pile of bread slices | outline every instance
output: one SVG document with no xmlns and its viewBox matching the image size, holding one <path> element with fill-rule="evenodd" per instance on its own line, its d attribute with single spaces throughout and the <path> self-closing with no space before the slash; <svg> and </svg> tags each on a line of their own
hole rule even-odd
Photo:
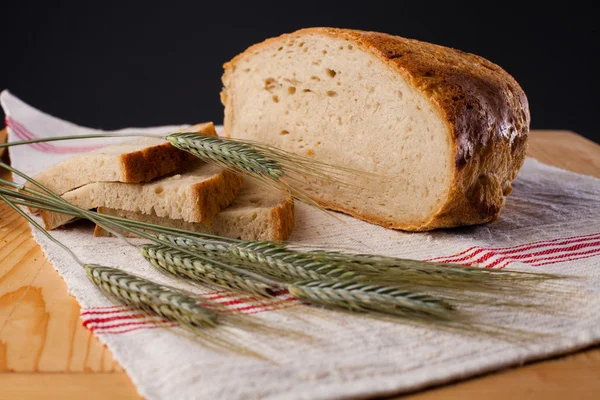
<svg viewBox="0 0 600 400">
<path fill-rule="evenodd" d="M 192 155 L 172 147 L 167 141 L 157 138 L 139 138 L 75 156 L 57 164 L 35 177 L 36 180 L 74 205 L 86 209 L 96 209 L 99 213 L 108 214 L 159 225 L 247 240 L 286 240 L 290 235 L 294 225 L 294 204 L 291 196 L 249 179 L 244 180 L 234 173 L 201 161 Z M 30 210 L 41 215 L 46 229 L 52 230 L 71 222 L 74 217 L 64 214 L 40 210 Z M 214 125 L 209 122 L 196 125 L 185 130 L 208 136 L 217 136 Z M 94 236 L 106 236 L 111 234 L 97 225 Z"/>
</svg>

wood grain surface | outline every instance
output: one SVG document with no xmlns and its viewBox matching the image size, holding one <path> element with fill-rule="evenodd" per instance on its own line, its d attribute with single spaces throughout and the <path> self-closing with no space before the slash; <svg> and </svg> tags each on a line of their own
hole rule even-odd
<svg viewBox="0 0 600 400">
<path fill-rule="evenodd" d="M 0 143 L 5 143 L 7 138 L 7 129 L 5 128 L 1 130 L 0 131 Z M 5 148 L 0 148 L 0 157 L 2 156 L 5 150 Z"/>
<path fill-rule="evenodd" d="M 26 222 L 4 204 L 0 204 L 0 399 L 67 398 L 100 398 L 123 399 L 138 398 L 133 384 L 112 357 L 111 353 L 80 323 L 78 303 L 69 294 L 63 280 L 46 260 L 39 247 L 33 240 Z M 462 399 L 556 399 L 570 397 L 574 399 L 600 398 L 600 348 L 596 347 L 568 356 L 531 364 L 404 396 L 420 400 Z M 600 177 L 600 146 L 574 133 L 566 131 L 534 131 L 531 135 L 529 155 L 545 163 L 576 172 Z"/>
</svg>

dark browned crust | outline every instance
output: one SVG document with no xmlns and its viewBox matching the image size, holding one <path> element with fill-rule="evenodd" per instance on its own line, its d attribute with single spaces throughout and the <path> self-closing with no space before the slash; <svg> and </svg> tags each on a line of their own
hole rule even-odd
<svg viewBox="0 0 600 400">
<path fill-rule="evenodd" d="M 0 130 L 0 144 L 4 144 L 7 140 L 7 134 L 8 136 L 7 128 L 4 128 Z M 0 157 L 3 155 L 5 148 L 3 147 L 1 148 L 0 149 Z"/>
<path fill-rule="evenodd" d="M 272 209 L 271 208 L 269 215 L 270 225 L 270 240 L 279 241 L 284 241 L 289 238 L 293 230 L 295 223 L 294 202 L 290 195 L 281 203 Z"/>
<path fill-rule="evenodd" d="M 130 183 L 135 183 L 146 182 L 170 173 L 196 158 L 191 154 L 173 147 L 168 141 L 163 144 L 150 147 L 134 152 L 121 155 L 122 170 L 124 171 L 124 178 L 123 182 Z M 196 132 L 206 136 L 217 136 L 214 126 L 212 122 L 208 122 L 195 125 L 185 129 L 185 131 Z"/>
<path fill-rule="evenodd" d="M 209 179 L 197 184 L 192 187 L 194 199 L 194 204 L 198 205 L 195 210 L 192 222 L 199 222 L 209 227 L 211 226 L 213 217 L 232 202 L 242 186 L 242 178 L 236 174 L 227 170 L 225 170 Z"/>
<path fill-rule="evenodd" d="M 344 212 L 364 220 L 391 228 L 415 231 L 431 230 L 437 228 L 486 223 L 496 219 L 511 189 L 511 182 L 516 176 L 524 161 L 530 122 L 530 116 L 527 98 L 517 82 L 502 68 L 481 57 L 450 48 L 381 33 L 329 28 L 308 28 L 254 45 L 225 65 L 224 83 L 229 69 L 242 57 L 257 51 L 262 47 L 275 41 L 280 41 L 305 35 L 325 35 L 346 40 L 375 55 L 410 82 L 428 98 L 446 122 L 454 147 L 454 163 L 453 184 L 442 207 L 428 221 L 415 225 L 400 221 L 383 220 L 377 216 L 357 213 L 334 204 L 321 203 L 325 207 Z M 224 121 L 227 134 L 229 121 L 232 117 L 232 109 Z M 222 101 L 227 102 L 227 93 L 223 92 Z"/>
<path fill-rule="evenodd" d="M 190 159 L 190 154 L 175 148 L 169 142 L 156 146 L 154 146 L 130 153 L 124 154 L 120 157 L 121 167 L 124 172 L 123 182 L 130 183 L 137 183 L 146 182 L 158 177 L 171 173 Z"/>
</svg>

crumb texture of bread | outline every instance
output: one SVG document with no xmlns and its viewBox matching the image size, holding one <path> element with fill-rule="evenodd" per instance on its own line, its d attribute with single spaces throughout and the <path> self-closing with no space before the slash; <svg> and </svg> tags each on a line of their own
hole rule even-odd
<svg viewBox="0 0 600 400">
<path fill-rule="evenodd" d="M 365 176 L 357 178 L 352 191 L 329 183 L 302 188 L 321 205 L 390 228 L 419 231 L 489 222 L 497 218 L 524 159 L 530 120 L 527 98 L 515 80 L 498 66 L 479 56 L 436 45 L 380 33 L 328 28 L 309 28 L 267 40 L 251 47 L 225 65 L 221 98 L 225 108 L 224 130 L 228 136 L 259 141 L 331 164 L 358 169 L 381 176 L 377 182 Z"/>
<path fill-rule="evenodd" d="M 185 220 L 159 217 L 154 213 L 149 214 L 103 207 L 98 207 L 98 212 L 134 220 L 197 232 L 213 234 L 226 237 L 247 240 L 283 241 L 288 239 L 294 227 L 294 204 L 291 196 L 287 193 L 276 191 L 269 186 L 247 179 L 233 202 L 213 217 L 212 224 L 208 225 L 184 221 Z M 94 232 L 94 236 L 108 236 L 111 234 L 97 225 Z"/>
<path fill-rule="evenodd" d="M 216 166 L 197 161 L 193 165 L 172 175 L 147 183 L 95 182 L 65 193 L 62 197 L 69 202 L 84 209 L 93 209 L 99 207 L 111 208 L 174 219 L 181 219 L 185 221 L 210 225 L 214 216 L 233 201 L 242 184 L 242 179 L 233 173 L 222 169 Z M 46 229 L 54 229 L 73 219 L 68 215 L 44 211 L 39 212 L 44 222 Z"/>
<path fill-rule="evenodd" d="M 116 182 L 133 183 L 146 182 L 173 172 L 193 160 L 193 156 L 172 146 L 168 141 L 159 138 L 141 137 L 104 147 L 93 151 L 75 156 L 56 164 L 34 177 L 37 181 L 59 195 L 93 182 Z M 208 122 L 195 125 L 184 130 L 209 136 L 217 136 L 213 123 Z M 26 185 L 33 188 L 31 184 Z"/>
</svg>

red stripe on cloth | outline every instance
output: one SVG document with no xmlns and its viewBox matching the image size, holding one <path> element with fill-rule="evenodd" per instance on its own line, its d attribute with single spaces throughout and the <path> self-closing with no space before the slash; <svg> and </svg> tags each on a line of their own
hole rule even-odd
<svg viewBox="0 0 600 400">
<path fill-rule="evenodd" d="M 591 249 L 586 251 L 580 252 L 575 252 L 567 254 L 559 255 L 550 257 L 542 258 L 537 260 L 534 263 L 530 264 L 536 266 L 539 262 L 543 261 L 562 260 L 561 262 L 568 261 L 569 258 L 581 256 L 588 256 L 584 258 L 588 258 L 595 255 L 600 254 L 600 248 Z"/>
<path fill-rule="evenodd" d="M 529 245 L 526 247 L 521 246 L 521 248 L 514 250 L 510 250 L 490 248 L 478 248 L 478 250 L 472 254 L 458 259 L 448 258 L 446 262 L 458 263 L 467 261 L 470 263 L 481 263 L 496 255 L 500 254 L 508 256 L 524 251 L 537 249 L 549 246 L 545 244 L 539 244 L 537 245 Z M 566 240 L 550 245 L 553 246 L 563 246 L 575 243 L 581 243 L 590 240 L 595 240 L 600 236 L 581 239 Z M 519 256 L 515 255 L 514 257 L 528 256 L 536 253 L 526 253 Z M 475 255 L 487 252 L 477 259 L 474 259 Z M 559 249 L 562 247 L 557 247 L 554 249 Z"/>
<path fill-rule="evenodd" d="M 573 246 L 547 249 L 538 252 L 506 257 L 501 257 L 485 267 L 488 268 L 492 268 L 504 261 L 509 261 L 513 262 L 516 261 L 524 263 L 533 262 L 540 260 L 539 256 L 564 252 L 568 253 L 561 256 L 563 257 L 567 256 L 578 250 L 589 247 L 598 248 L 600 245 L 600 241 L 596 242 L 584 243 L 580 243 Z M 488 259 L 497 254 L 492 254 L 488 257 L 483 257 L 473 262 L 478 263 L 483 262 L 484 258 Z"/>
<path fill-rule="evenodd" d="M 21 131 L 20 129 L 13 125 L 9 125 L 9 126 L 13 131 L 18 138 L 22 140 L 30 140 L 34 138 L 32 137 L 26 133 Z M 36 150 L 44 152 L 47 152 L 47 148 L 44 143 L 33 143 L 28 145 L 32 146 L 32 147 Z"/>
<path fill-rule="evenodd" d="M 84 309 L 86 310 L 80 313 L 81 317 L 88 315 L 95 315 L 116 314 L 120 314 L 136 312 L 136 311 L 125 307 L 123 308 L 116 308 L 112 310 L 108 309 L 104 310 L 100 309 L 101 310 L 92 310 L 88 308 Z"/>
<path fill-rule="evenodd" d="M 144 326 L 164 327 L 168 326 L 169 327 L 174 326 L 178 326 L 170 322 L 166 323 L 163 323 L 159 321 L 140 321 L 142 322 L 135 321 L 127 322 L 110 325 L 93 326 L 88 328 L 93 331 L 100 329 L 114 329 L 122 327 L 139 326 L 139 327 Z"/>
<path fill-rule="evenodd" d="M 114 321 L 125 320 L 139 320 L 143 318 L 147 318 L 149 316 L 142 314 L 135 314 L 131 315 L 120 315 L 111 317 L 101 318 L 94 318 L 84 319 L 83 325 L 86 327 L 91 324 L 100 324 L 109 323 Z"/>
<path fill-rule="evenodd" d="M 79 152 L 83 152 L 93 150 L 97 148 L 103 147 L 102 145 L 80 146 L 61 146 L 59 147 L 47 142 L 41 142 L 35 144 L 43 146 L 50 151 L 61 153 Z M 29 138 L 27 139 L 34 139 L 41 138 L 30 131 L 22 124 L 14 119 L 9 117 L 9 123 L 11 124 L 11 128 L 18 128 L 21 132 L 23 134 Z"/>
<path fill-rule="evenodd" d="M 578 260 L 590 258 L 600 254 L 600 251 L 599 253 L 593 254 L 589 254 L 571 257 L 565 259 L 550 261 L 541 263 L 537 263 L 533 266 L 542 266 L 560 263 L 564 262 L 568 262 Z"/>
<path fill-rule="evenodd" d="M 484 251 L 491 251 L 504 254 L 510 254 L 532 249 L 548 246 L 570 244 L 600 238 L 600 233 L 595 233 L 593 234 L 583 235 L 564 238 L 559 238 L 546 241 L 539 241 L 510 247 L 496 248 L 472 247 L 451 256 L 442 256 L 429 259 L 426 261 L 433 261 L 444 260 L 444 262 L 458 262 L 466 260 Z M 461 258 L 458 257 L 474 250 L 477 250 L 475 252 Z"/>
<path fill-rule="evenodd" d="M 44 142 L 30 144 L 36 149 L 36 150 L 49 153 L 71 153 L 86 152 L 104 147 L 103 145 L 77 146 L 56 146 L 50 143 Z M 5 118 L 6 125 L 10 127 L 14 131 L 16 135 L 25 140 L 30 140 L 40 138 L 30 131 L 22 124 L 10 117 Z"/>
<path fill-rule="evenodd" d="M 7 119 L 7 124 L 21 139 L 26 140 L 36 139 L 35 135 L 30 132 L 21 124 L 14 120 L 15 119 L 9 118 L 11 119 Z M 44 151 L 49 148 L 49 144 L 44 142 L 39 143 L 32 143 L 31 146 L 39 150 Z"/>
</svg>

